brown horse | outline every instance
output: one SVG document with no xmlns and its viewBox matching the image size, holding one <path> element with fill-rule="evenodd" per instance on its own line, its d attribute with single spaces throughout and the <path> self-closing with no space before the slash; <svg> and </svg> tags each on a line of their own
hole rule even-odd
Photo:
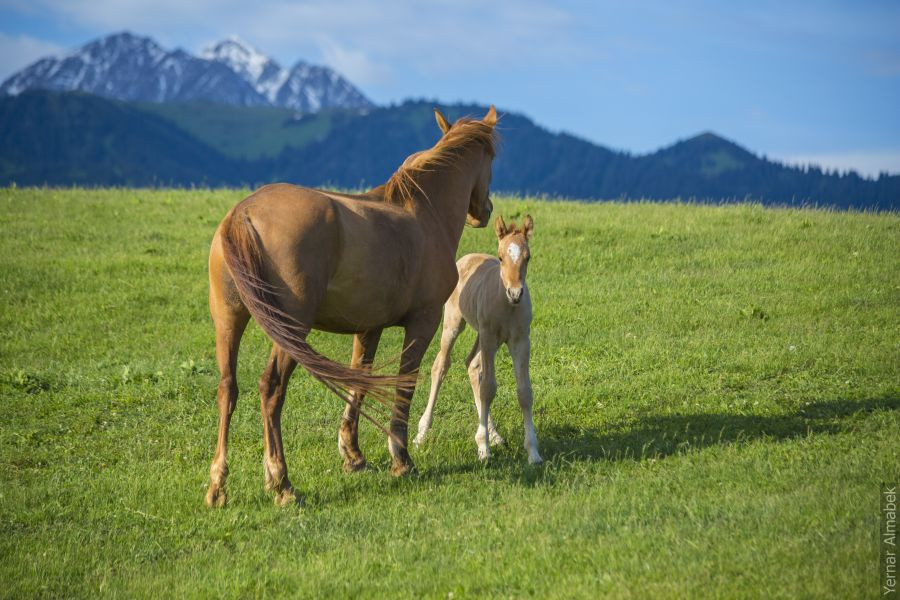
<svg viewBox="0 0 900 600">
<path fill-rule="evenodd" d="M 216 330 L 216 356 L 221 375 L 217 397 L 220 416 L 217 443 L 206 502 L 210 506 L 222 506 L 226 503 L 227 441 L 230 419 L 237 401 L 236 362 L 241 336 L 251 315 L 274 343 L 269 362 L 259 383 L 265 442 L 264 473 L 266 489 L 274 490 L 276 503 L 284 505 L 298 500 L 287 474 L 279 422 L 287 384 L 297 363 L 348 403 L 339 433 L 339 447 L 346 471 L 362 469 L 366 462 L 358 447 L 357 432 L 361 404 L 366 393 L 391 405 L 388 439 L 393 475 L 403 475 L 415 468 L 406 448 L 408 415 L 417 369 L 440 321 L 442 306 L 453 290 L 458 278 L 454 259 L 464 225 L 486 226 L 492 210 L 489 193 L 495 145 L 496 110 L 492 106 L 483 120 L 461 119 L 451 126 L 439 111 L 434 112 L 443 135 L 433 148 L 410 156 L 387 182 L 365 194 L 349 195 L 282 184 L 264 186 L 235 206 L 225 217 L 212 240 L 209 263 L 210 307 Z M 394 325 L 406 328 L 399 376 L 373 375 L 370 368 L 383 329 Z M 305 340 L 311 328 L 330 332 L 355 334 L 351 367 L 319 355 Z"/>
</svg>

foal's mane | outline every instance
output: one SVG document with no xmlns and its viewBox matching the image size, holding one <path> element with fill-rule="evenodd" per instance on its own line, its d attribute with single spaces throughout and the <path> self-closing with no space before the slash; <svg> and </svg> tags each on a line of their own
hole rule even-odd
<svg viewBox="0 0 900 600">
<path fill-rule="evenodd" d="M 464 148 L 473 143 L 481 143 L 492 157 L 495 156 L 497 140 L 494 128 L 478 120 L 467 117 L 463 117 L 455 122 L 449 131 L 430 149 L 410 155 L 384 185 L 384 201 L 391 204 L 407 207 L 412 203 L 414 191 L 421 188 L 415 179 L 416 175 L 429 171 L 439 166 L 445 166 L 452 163 L 453 159 Z"/>
</svg>

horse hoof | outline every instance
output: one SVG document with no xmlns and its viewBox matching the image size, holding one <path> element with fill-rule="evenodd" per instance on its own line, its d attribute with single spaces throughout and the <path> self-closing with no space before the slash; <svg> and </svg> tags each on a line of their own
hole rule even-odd
<svg viewBox="0 0 900 600">
<path fill-rule="evenodd" d="M 477 453 L 479 458 L 482 462 L 486 462 L 490 459 L 491 455 L 490 451 L 487 447 L 483 449 L 479 448 Z"/>
<path fill-rule="evenodd" d="M 206 495 L 205 502 L 208 508 L 222 508 L 226 505 L 227 499 L 226 494 L 224 489 L 216 485 L 211 485 Z"/>
<path fill-rule="evenodd" d="M 499 433 L 494 432 L 489 435 L 489 442 L 491 446 L 498 446 L 502 445 L 506 442 Z"/>
<path fill-rule="evenodd" d="M 283 471 L 279 471 L 276 466 L 270 466 L 270 464 L 266 458 L 263 459 L 264 483 L 264 489 L 269 492 L 282 489 L 283 480 L 282 482 L 283 475 L 277 475 L 278 472 L 283 473 Z"/>
<path fill-rule="evenodd" d="M 288 488 L 276 493 L 274 501 L 275 505 L 280 507 L 297 506 L 301 506 L 302 502 L 300 498 L 296 493 L 293 488 Z"/>
<path fill-rule="evenodd" d="M 539 455 L 535 455 L 537 456 L 529 456 L 528 462 L 533 465 L 537 465 L 542 464 L 543 460 Z"/>
<path fill-rule="evenodd" d="M 403 462 L 393 461 L 391 468 L 391 474 L 396 477 L 402 477 L 412 475 L 417 472 L 415 465 L 411 461 L 407 462 Z"/>
<path fill-rule="evenodd" d="M 365 470 L 367 465 L 366 459 L 363 457 L 359 457 L 355 459 L 345 458 L 343 464 L 343 468 L 344 472 L 348 473 L 359 472 Z"/>
<path fill-rule="evenodd" d="M 416 436 L 413 441 L 414 446 L 418 448 L 424 441 L 425 439 L 426 433 L 424 432 L 419 432 Z"/>
</svg>

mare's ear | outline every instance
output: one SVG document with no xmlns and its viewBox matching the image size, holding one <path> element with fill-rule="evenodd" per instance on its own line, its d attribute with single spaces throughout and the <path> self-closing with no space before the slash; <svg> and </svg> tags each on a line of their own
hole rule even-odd
<svg viewBox="0 0 900 600">
<path fill-rule="evenodd" d="M 498 239 L 502 239 L 507 233 L 507 229 L 502 216 L 498 216 L 495 222 L 495 232 Z"/>
<path fill-rule="evenodd" d="M 451 126 L 447 120 L 438 108 L 434 108 L 435 118 L 437 123 L 443 134 L 446 134 L 450 130 Z"/>
<path fill-rule="evenodd" d="M 486 115 L 482 120 L 485 124 L 493 128 L 496 126 L 498 118 L 497 117 L 497 113 L 494 105 L 491 105 Z"/>
<path fill-rule="evenodd" d="M 534 229 L 534 223 L 532 218 L 530 215 L 526 215 L 523 225 L 523 228 L 526 239 L 531 239 L 533 235 Z"/>
</svg>

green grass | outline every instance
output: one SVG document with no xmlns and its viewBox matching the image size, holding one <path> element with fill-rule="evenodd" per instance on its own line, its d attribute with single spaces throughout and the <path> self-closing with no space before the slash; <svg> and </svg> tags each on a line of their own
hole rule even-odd
<svg viewBox="0 0 900 600">
<path fill-rule="evenodd" d="M 498 198 L 495 213 L 515 220 L 530 211 L 537 227 L 529 278 L 535 309 L 532 358 L 537 430 L 545 465 L 527 466 L 509 357 L 501 352 L 495 419 L 507 442 L 486 466 L 476 461 L 474 408 L 461 360 L 475 336 L 463 334 L 439 403 L 431 439 L 413 454 L 421 475 L 403 481 L 391 478 L 384 436 L 366 423 L 360 438 L 372 468 L 362 474 L 344 475 L 335 442 L 342 404 L 300 371 L 291 382 L 283 420 L 288 465 L 306 506 L 279 510 L 262 488 L 262 443 L 256 383 L 269 349 L 255 325 L 245 337 L 239 369 L 241 395 L 232 427 L 228 508 L 210 512 L 202 505 L 216 432 L 214 338 L 206 304 L 206 255 L 218 220 L 246 191 L 0 189 L 0 596 L 131 597 L 597 597 L 874 597 L 878 595 L 879 485 L 900 480 L 900 216 L 763 208 L 753 205 L 579 204 Z M 350 338 L 314 333 L 313 343 L 328 356 L 349 361 Z M 468 230 L 459 253 L 496 250 L 492 230 Z M 381 358 L 396 355 L 402 337 L 394 329 L 382 340 Z M 422 411 L 429 381 L 425 374 L 414 399 L 413 418 Z M 430 370 L 435 341 L 423 365 Z"/>
</svg>

